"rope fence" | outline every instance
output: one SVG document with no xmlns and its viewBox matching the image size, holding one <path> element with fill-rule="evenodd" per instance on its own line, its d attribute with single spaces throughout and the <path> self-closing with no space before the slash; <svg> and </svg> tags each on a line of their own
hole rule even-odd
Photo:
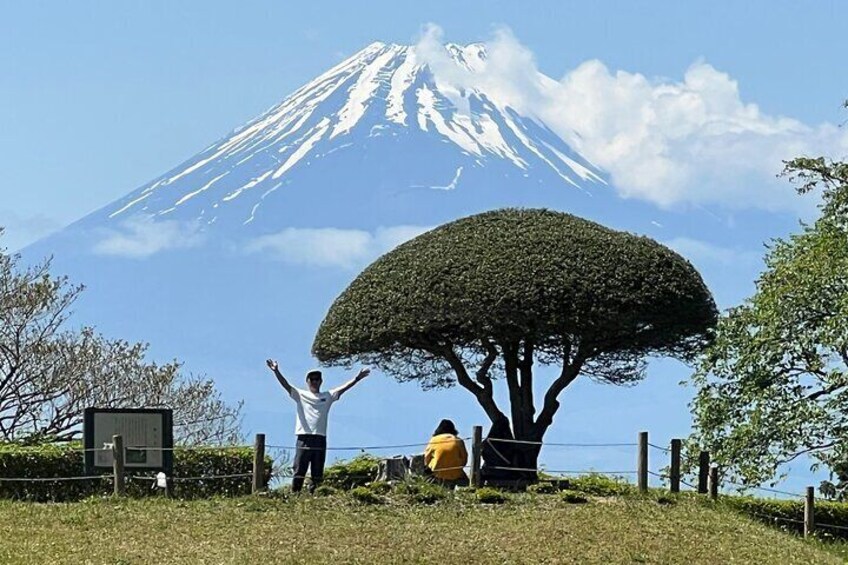
<svg viewBox="0 0 848 565">
<path fill-rule="evenodd" d="M 648 446 L 652 448 L 660 451 L 666 453 L 670 453 L 672 449 L 663 447 L 650 443 L 648 443 Z"/>
<path fill-rule="evenodd" d="M 168 477 L 168 479 L 177 482 L 188 481 L 214 480 L 252 477 L 254 473 L 239 473 L 235 474 L 211 475 L 188 477 Z M 142 480 L 154 480 L 158 477 L 152 476 L 132 476 L 131 478 Z"/>
<path fill-rule="evenodd" d="M 406 449 L 444 443 L 452 443 L 456 441 L 455 439 L 449 439 L 420 443 L 416 443 L 389 445 L 353 446 L 338 446 L 316 447 L 302 446 L 280 445 L 266 445 L 267 448 L 289 450 L 302 450 L 347 451 L 359 451 L 364 452 L 391 449 Z M 466 441 L 473 439 L 469 437 L 460 437 L 459 440 Z"/>
<path fill-rule="evenodd" d="M 94 480 L 114 480 L 114 475 L 105 475 L 76 476 L 66 477 L 0 477 L 0 482 L 56 482 L 71 481 Z"/>
<path fill-rule="evenodd" d="M 482 438 L 482 426 L 475 426 L 472 436 L 447 439 L 444 443 L 471 440 L 470 463 L 459 466 L 431 469 L 436 472 L 460 470 L 469 471 L 471 485 L 477 487 L 492 479 L 499 480 L 493 475 L 485 476 L 489 471 L 558 475 L 553 480 L 561 480 L 569 475 L 635 476 L 639 492 L 648 492 L 650 477 L 660 480 L 673 493 L 679 493 L 682 485 L 700 494 L 708 494 L 711 499 L 718 499 L 720 487 L 735 487 L 742 491 L 751 490 L 804 500 L 804 520 L 764 514 L 751 511 L 746 513 L 759 518 L 803 525 L 805 535 L 809 535 L 817 528 L 848 532 L 848 526 L 814 522 L 815 490 L 808 486 L 806 494 L 720 479 L 719 466 L 710 463 L 710 452 L 701 452 L 698 459 L 697 484 L 686 482 L 682 470 L 682 439 L 672 439 L 668 447 L 649 442 L 647 432 L 639 432 L 638 442 L 549 442 L 492 437 Z M 80 453 L 112 453 L 112 474 L 51 477 L 0 477 L 0 483 L 59 483 L 67 481 L 112 481 L 116 496 L 125 494 L 125 480 L 142 481 L 173 482 L 208 481 L 234 479 L 251 479 L 251 492 L 258 493 L 268 489 L 266 454 L 268 450 L 298 451 L 369 452 L 391 450 L 417 450 L 442 443 L 438 440 L 385 445 L 352 445 L 319 447 L 265 444 L 265 434 L 257 434 L 253 445 L 195 446 L 160 447 L 156 446 L 124 446 L 121 436 L 113 436 L 113 443 L 97 448 L 73 448 Z M 173 476 L 134 474 L 130 472 L 134 464 L 127 465 L 126 453 L 135 451 L 158 452 L 221 451 L 224 450 L 253 450 L 253 467 L 251 472 L 231 473 L 190 476 Z M 547 469 L 534 464 L 542 447 L 575 449 L 636 448 L 636 468 L 613 470 L 581 469 Z M 669 466 L 656 472 L 649 468 L 649 454 L 652 450 L 668 458 Z M 484 461 L 484 445 L 489 446 L 489 459 L 493 450 L 504 462 Z M 504 457 L 495 445 L 514 446 L 512 457 Z M 522 458 L 515 455 L 531 451 L 530 465 L 521 465 Z M 307 477 L 293 474 L 286 477 L 299 479 Z M 531 450 L 521 450 L 521 446 L 530 446 Z"/>
<path fill-rule="evenodd" d="M 724 483 L 737 487 L 742 490 L 753 490 L 797 498 L 804 499 L 807 495 L 772 488 L 752 485 L 748 485 L 727 480 L 725 480 Z"/>
<path fill-rule="evenodd" d="M 539 446 L 566 447 L 577 447 L 581 448 L 590 447 L 596 448 L 613 447 L 634 447 L 638 445 L 637 443 L 567 443 L 547 442 L 520 440 L 501 438 L 487 438 L 483 441 L 500 443 L 517 444 Z"/>
</svg>

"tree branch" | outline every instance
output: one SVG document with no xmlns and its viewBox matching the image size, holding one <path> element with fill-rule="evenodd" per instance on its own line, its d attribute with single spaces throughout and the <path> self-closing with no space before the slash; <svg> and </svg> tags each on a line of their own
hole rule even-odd
<svg viewBox="0 0 848 565">
<path fill-rule="evenodd" d="M 562 391 L 576 379 L 588 357 L 583 347 L 579 347 L 577 352 L 572 360 L 568 360 L 567 352 L 563 362 L 563 367 L 560 375 L 551 385 L 545 395 L 543 408 L 534 426 L 534 433 L 537 437 L 541 437 L 547 429 L 553 422 L 553 418 L 560 406 L 557 398 Z"/>
<path fill-rule="evenodd" d="M 506 417 L 496 405 L 490 388 L 489 390 L 473 381 L 470 377 L 462 361 L 458 356 L 451 345 L 444 345 L 440 346 L 432 346 L 431 352 L 444 358 L 455 372 L 457 378 L 457 382 L 473 394 L 492 422 Z"/>
<path fill-rule="evenodd" d="M 493 386 L 492 381 L 488 374 L 491 368 L 498 356 L 498 351 L 495 345 L 487 338 L 482 338 L 481 341 L 484 348 L 487 352 L 487 354 L 476 373 L 476 379 L 484 388 L 490 394 L 492 394 Z"/>
</svg>

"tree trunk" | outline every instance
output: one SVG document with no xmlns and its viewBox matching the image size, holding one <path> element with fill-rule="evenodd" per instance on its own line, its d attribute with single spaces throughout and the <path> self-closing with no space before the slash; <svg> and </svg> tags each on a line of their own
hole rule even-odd
<svg viewBox="0 0 848 565">
<path fill-rule="evenodd" d="M 525 437 L 533 431 L 532 394 L 532 385 L 530 385 L 529 395 L 523 385 L 528 379 L 526 375 L 529 372 L 525 364 L 520 361 L 518 354 L 519 349 L 517 345 L 510 345 L 503 348 L 506 378 L 509 390 L 512 427 L 515 437 Z M 519 370 L 521 374 L 521 380 L 519 380 Z"/>
<path fill-rule="evenodd" d="M 535 418 L 532 371 L 534 351 L 533 344 L 523 343 L 523 355 L 519 357 L 520 344 L 508 344 L 501 347 L 506 379 L 509 390 L 511 418 L 507 418 L 494 401 L 492 382 L 487 373 L 498 351 L 492 349 L 483 369 L 477 373 L 477 383 L 472 380 L 462 362 L 452 348 L 440 350 L 456 372 L 458 383 L 473 394 L 493 424 L 502 419 L 509 421 L 514 441 L 528 443 L 512 443 L 513 460 L 511 465 L 526 480 L 533 482 L 537 480 L 538 459 L 542 448 L 542 440 L 560 406 L 558 396 L 579 374 L 586 359 L 582 351 L 577 351 L 572 359 L 566 354 L 560 376 L 551 384 L 545 395 L 543 407 L 539 417 Z"/>
<path fill-rule="evenodd" d="M 542 439 L 534 434 L 525 434 L 521 435 L 516 435 L 516 441 L 533 442 L 524 444 L 516 444 L 514 464 L 515 468 L 519 469 L 518 473 L 522 479 L 532 483 L 536 482 L 538 478 L 538 460 L 542 446 L 537 444 Z"/>
</svg>

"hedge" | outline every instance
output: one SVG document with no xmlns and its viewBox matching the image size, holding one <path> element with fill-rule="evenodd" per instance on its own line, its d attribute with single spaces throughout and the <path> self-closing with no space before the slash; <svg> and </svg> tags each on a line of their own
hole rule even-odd
<svg viewBox="0 0 848 565">
<path fill-rule="evenodd" d="M 0 444 L 0 498 L 35 501 L 73 501 L 92 496 L 108 495 L 114 491 L 110 474 L 105 474 L 103 478 L 47 481 L 8 481 L 3 478 L 49 479 L 56 477 L 85 477 L 83 456 L 79 445 L 62 445 L 24 446 L 5 444 Z M 251 447 L 240 448 L 188 450 L 174 450 L 174 477 L 208 477 L 218 475 L 232 475 L 252 472 L 253 452 Z M 213 478 L 184 481 L 176 480 L 172 482 L 172 496 L 185 499 L 217 496 L 239 496 L 251 493 L 252 477 Z M 128 495 L 138 497 L 158 494 L 161 490 L 152 488 L 154 480 L 151 472 L 133 473 L 132 469 L 127 469 L 127 476 L 144 476 L 144 479 L 128 478 L 126 483 Z M 266 456 L 265 465 L 265 483 L 270 482 L 272 471 L 272 459 Z"/>
<path fill-rule="evenodd" d="M 769 524 L 778 526 L 786 530 L 803 533 L 804 502 L 800 500 L 786 500 L 764 499 L 747 496 L 727 496 L 720 499 L 722 503 L 735 510 L 748 515 L 755 519 Z M 821 501 L 817 500 L 815 504 L 816 534 L 848 539 L 848 529 L 838 529 L 848 527 L 848 504 L 844 503 Z M 835 528 L 826 527 L 827 525 L 839 527 Z"/>
<path fill-rule="evenodd" d="M 376 479 L 378 472 L 379 458 L 368 454 L 363 454 L 346 461 L 342 460 L 336 462 L 325 470 L 323 480 L 324 484 L 342 490 L 350 490 L 359 486 L 365 486 Z"/>
</svg>

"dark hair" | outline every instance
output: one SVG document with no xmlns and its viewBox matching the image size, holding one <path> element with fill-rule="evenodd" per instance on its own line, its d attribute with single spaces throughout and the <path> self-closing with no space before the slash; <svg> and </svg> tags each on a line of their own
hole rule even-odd
<svg viewBox="0 0 848 565">
<path fill-rule="evenodd" d="M 442 419 L 433 434 L 434 436 L 443 434 L 447 434 L 458 435 L 459 433 L 454 424 L 451 420 L 447 419 Z"/>
</svg>

